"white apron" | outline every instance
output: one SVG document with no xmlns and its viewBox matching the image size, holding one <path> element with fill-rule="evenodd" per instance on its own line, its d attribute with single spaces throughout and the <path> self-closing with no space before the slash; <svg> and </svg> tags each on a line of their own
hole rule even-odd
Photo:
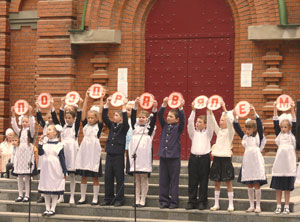
<svg viewBox="0 0 300 222">
<path fill-rule="evenodd" d="M 255 137 L 245 135 L 242 141 L 242 144 L 245 148 L 242 165 L 242 176 L 241 181 L 243 182 L 247 181 L 264 180 L 266 179 L 265 168 L 264 159 L 261 153 L 262 146 L 266 145 L 262 141 L 261 147 L 259 147 L 260 139 L 258 133 Z"/>
<path fill-rule="evenodd" d="M 75 136 L 75 125 L 74 123 L 71 129 L 69 126 L 68 128 L 66 124 L 65 125 L 62 131 L 61 136 L 62 141 L 64 148 L 64 153 L 65 157 L 66 167 L 68 171 L 75 171 L 76 169 L 75 164 L 77 153 L 77 152 L 79 148 L 78 142 Z"/>
<path fill-rule="evenodd" d="M 129 153 L 130 168 L 130 172 L 135 172 L 135 171 L 142 172 L 152 172 L 152 139 L 148 134 L 149 130 L 147 129 L 148 125 L 144 126 L 141 126 L 137 124 L 135 124 L 135 128 L 132 132 L 132 138 L 130 142 L 128 151 Z M 134 171 L 134 160 L 132 156 L 135 152 L 137 157 L 136 160 L 136 170 Z M 145 126 L 147 128 L 144 130 Z"/>
<path fill-rule="evenodd" d="M 41 165 L 40 178 L 38 189 L 39 191 L 46 192 L 59 192 L 64 191 L 65 187 L 65 182 L 63 170 L 60 163 L 58 155 L 61 150 L 63 149 L 63 145 L 62 143 L 54 144 L 48 144 L 48 143 L 43 145 L 44 155 L 43 160 Z"/>
<path fill-rule="evenodd" d="M 43 135 L 45 135 L 44 140 L 43 138 L 43 143 L 47 143 L 48 139 L 47 135 L 46 137 L 47 133 L 47 128 L 49 125 L 50 124 L 46 124 L 43 129 Z M 43 157 L 44 156 L 38 156 L 38 170 L 42 169 L 41 168 Z"/>
<path fill-rule="evenodd" d="M 29 174 L 33 172 L 34 166 L 34 152 L 32 144 L 28 144 L 27 140 L 28 136 L 28 132 L 29 128 L 27 129 L 23 129 L 21 132 L 20 140 L 20 144 L 16 149 L 15 157 L 14 162 L 14 173 L 17 174 Z M 31 172 L 30 169 L 30 161 L 32 163 Z"/>
<path fill-rule="evenodd" d="M 291 133 L 280 133 L 277 137 L 275 141 L 278 146 L 279 146 L 273 166 L 272 171 L 272 176 L 296 177 L 296 151 L 295 153 L 296 141 L 294 135 Z"/>
<path fill-rule="evenodd" d="M 99 168 L 100 161 L 101 155 L 101 147 L 99 139 L 97 136 L 97 134 L 99 130 L 98 124 L 91 125 L 87 124 L 86 124 L 83 130 L 84 137 L 81 143 L 79 150 L 77 154 L 75 166 L 76 166 L 76 170 L 87 170 L 95 172 L 98 172 Z"/>
</svg>

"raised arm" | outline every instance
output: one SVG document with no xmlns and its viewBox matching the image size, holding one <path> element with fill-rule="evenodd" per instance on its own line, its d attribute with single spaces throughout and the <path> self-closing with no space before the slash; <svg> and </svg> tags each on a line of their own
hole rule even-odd
<svg viewBox="0 0 300 222">
<path fill-rule="evenodd" d="M 52 98 L 50 105 L 51 113 L 51 115 L 54 125 L 56 125 L 60 124 L 59 120 L 58 120 L 56 112 L 54 106 L 54 102 Z"/>
<path fill-rule="evenodd" d="M 11 107 L 12 118 L 11 116 L 11 121 L 12 127 L 16 134 L 19 136 L 20 132 L 20 128 L 18 126 L 16 121 L 16 117 L 14 109 L 14 106 Z"/>
<path fill-rule="evenodd" d="M 106 95 L 104 94 L 103 93 L 99 100 L 99 120 L 98 118 L 99 123 L 103 123 L 102 117 L 103 109 L 103 97 Z"/>
<path fill-rule="evenodd" d="M 180 134 L 182 134 L 184 130 L 185 126 L 185 116 L 183 107 L 185 102 L 184 99 L 182 99 L 181 104 L 179 108 L 179 127 L 178 129 Z"/>
<path fill-rule="evenodd" d="M 163 128 L 166 123 L 165 119 L 164 118 L 164 113 L 167 105 L 168 97 L 165 97 L 158 113 L 158 119 L 162 128 Z"/>
<path fill-rule="evenodd" d="M 156 99 L 153 103 L 152 114 L 153 115 L 151 119 L 149 131 L 149 134 L 147 134 L 151 136 L 155 128 L 155 126 L 157 115 L 157 104 L 158 106 Z"/>
<path fill-rule="evenodd" d="M 277 137 L 281 131 L 279 124 L 278 114 L 277 109 L 277 104 L 275 100 L 274 105 L 274 113 L 273 118 L 274 130 Z"/>
<path fill-rule="evenodd" d="M 35 119 L 33 115 L 32 114 L 32 107 L 30 104 L 28 108 L 29 124 L 29 128 L 31 137 L 34 138 L 35 134 Z"/>
<path fill-rule="evenodd" d="M 111 128 L 112 123 L 109 118 L 108 115 L 108 111 L 110 104 L 111 100 L 111 96 L 107 98 L 106 103 L 103 108 L 102 119 L 104 123 L 105 123 L 108 128 Z"/>
<path fill-rule="evenodd" d="M 87 106 L 89 95 L 89 88 L 86 92 L 85 98 L 83 103 L 82 112 L 82 116 L 81 120 L 84 121 L 86 118 L 87 110 Z"/>
<path fill-rule="evenodd" d="M 212 128 L 215 132 L 217 135 L 220 129 L 217 122 L 216 121 L 215 117 L 212 111 L 213 110 L 208 109 L 208 120 L 210 121 Z"/>
<path fill-rule="evenodd" d="M 264 131 L 262 122 L 253 105 L 251 103 L 251 109 L 253 110 L 256 121 L 257 127 L 257 131 L 259 135 L 260 140 L 261 142 L 264 136 L 263 133 L 264 135 Z"/>
<path fill-rule="evenodd" d="M 234 114 L 234 119 L 233 126 L 235 130 L 235 131 L 239 136 L 242 140 L 244 136 L 244 133 L 241 128 L 239 123 L 238 122 L 237 118 L 235 116 L 235 112 Z"/>
<path fill-rule="evenodd" d="M 134 105 L 132 109 L 131 117 L 130 121 L 131 119 L 131 126 L 134 131 L 135 128 L 136 120 L 138 105 L 140 101 L 138 96 L 135 100 Z"/>
<path fill-rule="evenodd" d="M 36 102 L 36 117 L 39 125 L 40 125 L 43 129 L 45 125 L 45 121 L 43 119 L 42 114 L 40 110 L 40 108 L 38 102 Z"/>
<path fill-rule="evenodd" d="M 126 105 L 128 101 L 129 100 L 125 99 L 126 101 L 125 100 L 122 106 L 122 111 L 123 123 L 124 131 L 125 131 L 127 132 L 130 126 L 129 127 L 128 118 L 126 107 Z"/>
<path fill-rule="evenodd" d="M 292 121 L 292 128 L 291 130 L 294 136 L 296 137 L 296 115 L 295 108 L 295 104 L 294 101 L 291 105 L 291 109 Z"/>
<path fill-rule="evenodd" d="M 193 101 L 191 108 L 192 106 L 192 111 L 188 119 L 188 124 L 187 128 L 190 139 L 192 140 L 194 135 L 195 129 L 194 120 L 195 122 L 195 104 Z"/>
</svg>

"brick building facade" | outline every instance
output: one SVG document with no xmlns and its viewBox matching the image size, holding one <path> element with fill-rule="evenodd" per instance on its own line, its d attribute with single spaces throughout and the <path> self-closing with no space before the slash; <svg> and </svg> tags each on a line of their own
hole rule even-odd
<svg viewBox="0 0 300 222">
<path fill-rule="evenodd" d="M 50 0 L 0 0 L 0 89 L 1 94 L 0 101 L 0 132 L 2 136 L 9 125 L 10 107 L 19 99 L 25 99 L 33 106 L 36 98 L 41 92 L 49 92 L 55 98 L 57 108 L 60 97 L 64 96 L 68 91 L 77 90 L 83 97 L 86 90 L 92 83 L 100 83 L 107 86 L 110 94 L 117 90 L 117 68 L 128 67 L 128 82 L 129 98 L 132 99 L 144 92 L 147 84 L 145 80 L 146 49 L 146 41 L 145 36 L 148 19 L 151 9 L 161 2 L 166 1 L 175 3 L 180 0 Z M 254 104 L 263 119 L 268 137 L 268 144 L 265 151 L 265 155 L 273 155 L 275 150 L 273 132 L 271 119 L 272 115 L 272 103 L 278 95 L 285 93 L 297 100 L 300 95 L 300 80 L 299 76 L 300 64 L 299 28 L 300 18 L 300 0 L 221 0 L 231 11 L 234 26 L 233 79 L 233 94 L 232 103 L 235 104 L 241 100 L 246 100 Z M 253 63 L 252 88 L 241 87 L 240 81 L 241 63 Z M 234 153 L 239 155 L 244 152 L 238 139 L 234 141 Z M 280 9 L 282 3 L 287 7 Z M 198 4 L 205 4 L 202 0 Z"/>
</svg>

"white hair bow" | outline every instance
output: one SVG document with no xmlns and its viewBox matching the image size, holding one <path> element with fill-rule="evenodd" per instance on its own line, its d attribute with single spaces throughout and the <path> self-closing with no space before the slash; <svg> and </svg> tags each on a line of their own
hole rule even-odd
<svg viewBox="0 0 300 222">
<path fill-rule="evenodd" d="M 55 128 L 58 132 L 61 132 L 62 130 L 62 126 L 58 124 L 57 125 L 56 123 Z"/>
<path fill-rule="evenodd" d="M 288 120 L 291 125 L 292 121 L 292 116 L 293 115 L 284 113 L 282 114 L 278 117 L 279 121 L 279 123 L 280 125 L 283 120 Z"/>
<path fill-rule="evenodd" d="M 134 105 L 135 103 L 135 101 L 129 101 L 128 100 L 127 105 Z"/>
<path fill-rule="evenodd" d="M 14 133 L 14 131 L 10 128 L 8 128 L 5 132 L 5 136 L 7 137 L 10 133 Z"/>
<path fill-rule="evenodd" d="M 93 111 L 100 112 L 100 107 L 98 106 L 92 106 L 90 109 L 90 111 Z"/>
<path fill-rule="evenodd" d="M 250 120 L 251 122 L 251 118 L 247 118 L 245 122 L 247 124 Z"/>
</svg>

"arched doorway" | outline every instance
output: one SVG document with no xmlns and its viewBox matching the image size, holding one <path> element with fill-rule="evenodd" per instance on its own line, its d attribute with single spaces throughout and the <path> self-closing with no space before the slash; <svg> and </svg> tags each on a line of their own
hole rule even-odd
<svg viewBox="0 0 300 222">
<path fill-rule="evenodd" d="M 233 102 L 234 44 L 234 27 L 232 14 L 228 5 L 225 0 L 212 0 L 208 1 L 204 0 L 157 0 L 150 12 L 147 20 L 145 37 L 146 41 L 145 76 L 145 91 L 150 92 L 155 96 L 160 105 L 164 97 L 168 96 L 173 91 L 178 91 L 182 93 L 186 102 L 185 109 L 186 121 L 191 111 L 190 105 L 195 97 L 202 95 L 210 96 L 216 94 L 221 95 L 229 107 L 232 108 Z M 181 139 L 182 147 L 181 159 L 187 159 L 190 152 L 190 141 L 186 129 Z M 160 127 L 159 125 L 153 142 L 154 150 L 154 158 L 157 158 L 157 154 L 160 137 Z M 199 114 L 204 112 L 202 109 Z"/>
</svg>

